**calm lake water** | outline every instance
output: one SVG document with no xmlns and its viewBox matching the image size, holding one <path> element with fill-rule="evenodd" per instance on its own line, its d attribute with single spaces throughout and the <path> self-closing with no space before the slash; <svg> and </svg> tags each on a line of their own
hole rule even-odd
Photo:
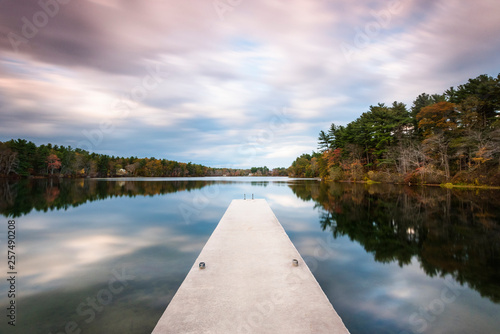
<svg viewBox="0 0 500 334">
<path fill-rule="evenodd" d="M 3 216 L 0 247 L 3 254 L 7 253 L 7 221 L 15 218 L 17 238 L 16 289 L 17 321 L 15 333 L 89 333 L 150 333 L 213 231 L 232 199 L 252 198 L 265 198 L 351 333 L 499 333 L 500 326 L 500 190 L 451 190 L 434 187 L 419 188 L 389 185 L 323 184 L 317 181 L 282 178 L 123 179 L 108 180 L 46 180 L 0 181 L 0 212 Z M 2 317 L 0 333 L 10 333 L 6 315 L 8 283 L 4 278 L 0 282 Z M 7 261 L 4 255 L 2 276 L 7 277 Z"/>
</svg>

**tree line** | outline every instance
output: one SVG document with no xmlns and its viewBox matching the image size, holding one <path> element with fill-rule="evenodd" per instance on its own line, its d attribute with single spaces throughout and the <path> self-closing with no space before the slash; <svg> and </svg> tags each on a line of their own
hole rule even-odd
<svg viewBox="0 0 500 334">
<path fill-rule="evenodd" d="M 288 172 L 283 167 L 270 170 L 266 167 L 253 167 L 249 169 L 215 168 L 189 162 L 185 163 L 166 159 L 130 157 L 120 157 L 103 154 L 92 153 L 82 149 L 48 144 L 38 146 L 33 142 L 22 139 L 0 142 L 0 176 L 7 177 L 53 176 L 66 177 L 113 177 L 117 176 L 170 177 L 215 176 L 246 176 L 251 174 L 261 176 L 286 176 Z"/>
<path fill-rule="evenodd" d="M 394 182 L 417 184 L 423 184 L 450 182 L 454 183 L 500 185 L 500 73 L 496 78 L 486 75 L 481 75 L 455 88 L 451 87 L 442 94 L 420 94 L 409 109 L 404 103 L 394 101 L 391 106 L 379 103 L 345 126 L 332 123 L 327 131 L 320 131 L 318 139 L 318 151 L 311 154 L 303 154 L 294 161 L 289 169 L 289 175 L 297 177 L 319 177 L 326 180 L 336 180 Z"/>
</svg>

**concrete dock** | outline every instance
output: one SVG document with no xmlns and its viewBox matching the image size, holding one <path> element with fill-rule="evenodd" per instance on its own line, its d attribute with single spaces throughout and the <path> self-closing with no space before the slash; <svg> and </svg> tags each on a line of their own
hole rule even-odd
<svg viewBox="0 0 500 334">
<path fill-rule="evenodd" d="M 246 333 L 272 334 L 309 333 L 349 333 L 328 299 L 265 200 L 233 200 L 211 236 L 182 284 L 154 329 L 152 334 L 179 333 L 197 333 L 225 334 Z M 205 269 L 200 269 L 199 262 L 205 262 Z"/>
</svg>

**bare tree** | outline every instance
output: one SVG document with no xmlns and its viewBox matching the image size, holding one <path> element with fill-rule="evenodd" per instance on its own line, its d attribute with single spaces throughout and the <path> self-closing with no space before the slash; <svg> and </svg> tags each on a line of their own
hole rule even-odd
<svg viewBox="0 0 500 334">
<path fill-rule="evenodd" d="M 448 152 L 449 146 L 449 141 L 442 132 L 429 137 L 423 141 L 424 149 L 427 154 L 434 157 L 438 161 L 440 161 L 440 165 L 444 167 L 446 179 L 450 180 L 450 175 L 449 156 Z"/>
<path fill-rule="evenodd" d="M 0 143 L 0 174 L 6 175 L 6 176 L 10 174 L 18 165 L 19 164 L 18 153 L 11 150 L 6 144 L 2 143 Z"/>
</svg>

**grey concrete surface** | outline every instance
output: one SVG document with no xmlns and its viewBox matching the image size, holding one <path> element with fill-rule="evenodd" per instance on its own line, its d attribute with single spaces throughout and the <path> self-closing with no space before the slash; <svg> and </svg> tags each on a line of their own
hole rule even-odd
<svg viewBox="0 0 500 334">
<path fill-rule="evenodd" d="M 209 333 L 213 334 L 262 333 L 284 334 L 297 333 L 349 333 L 342 321 L 265 200 L 233 200 L 179 289 L 154 329 L 152 334 L 175 333 Z M 199 269 L 199 262 L 205 262 L 205 269 Z M 292 259 L 298 259 L 298 266 L 293 266 Z"/>
</svg>

